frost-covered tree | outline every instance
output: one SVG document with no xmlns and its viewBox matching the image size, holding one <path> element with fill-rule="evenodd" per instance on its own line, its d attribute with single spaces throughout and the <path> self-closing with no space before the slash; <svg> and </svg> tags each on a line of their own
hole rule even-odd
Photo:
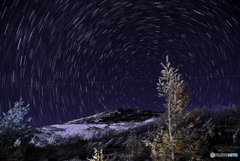
<svg viewBox="0 0 240 161">
<path fill-rule="evenodd" d="M 22 160 L 23 155 L 21 149 L 20 151 L 19 146 L 21 142 L 19 137 L 13 144 L 13 142 L 17 137 L 17 133 L 26 126 L 23 123 L 24 119 L 23 118 L 27 113 L 29 109 L 27 108 L 29 105 L 25 106 L 27 107 L 22 107 L 23 103 L 21 98 L 20 101 L 15 103 L 14 108 L 9 110 L 7 113 L 3 113 L 3 118 L 0 117 L 0 160 Z M 28 122 L 32 119 L 30 118 L 29 117 L 28 119 L 24 121 Z"/>
<path fill-rule="evenodd" d="M 24 116 L 28 113 L 29 107 L 28 109 L 29 103 L 26 107 L 22 107 L 23 103 L 22 98 L 20 98 L 19 102 L 15 102 L 14 108 L 9 110 L 7 113 L 7 114 L 3 112 L 3 118 L 0 117 L 1 122 L 0 127 L 1 128 L 0 133 L 5 133 L 3 132 L 9 130 L 13 131 L 16 131 L 21 129 L 25 127 L 25 124 L 21 123 L 24 121 Z M 30 117 L 25 120 L 26 122 L 30 122 L 31 121 L 31 117 Z M 30 127 L 31 126 L 27 127 L 30 128 Z"/>
<path fill-rule="evenodd" d="M 192 159 L 200 160 L 201 157 L 197 155 L 197 152 L 201 150 L 202 146 L 201 145 L 202 142 L 206 143 L 207 138 L 209 134 L 214 129 L 209 125 L 211 125 L 210 120 L 204 125 L 201 131 L 201 136 L 195 130 L 190 131 L 194 127 L 194 123 L 186 124 L 186 120 L 193 118 L 196 113 L 196 110 L 191 113 L 184 110 L 189 101 L 189 97 L 188 94 L 184 94 L 185 86 L 182 80 L 180 80 L 180 73 L 178 76 L 177 73 L 178 69 L 174 71 L 174 68 L 170 68 L 170 64 L 168 61 L 168 55 L 166 58 L 167 65 L 166 66 L 161 63 L 165 70 L 160 71 L 164 77 L 160 77 L 157 89 L 158 89 L 160 97 L 165 97 L 167 103 L 164 105 L 167 110 L 166 115 L 166 121 L 165 123 L 167 127 L 165 131 L 162 126 L 158 133 L 153 142 L 148 141 L 144 141 L 148 147 L 150 144 L 152 151 L 152 157 L 154 161 L 167 160 L 179 160 L 180 158 L 188 156 L 188 160 L 194 160 Z M 200 118 L 199 117 L 195 120 L 198 122 Z M 188 134 L 192 131 L 192 135 Z"/>
<path fill-rule="evenodd" d="M 23 103 L 22 98 L 20 98 L 19 102 L 15 102 L 14 108 L 9 110 L 7 113 L 4 113 L 3 111 L 3 118 L 0 117 L 0 134 L 1 138 L 8 135 L 13 135 L 17 133 L 20 130 L 24 128 L 25 128 L 25 124 L 22 122 L 30 122 L 31 118 L 31 117 L 28 118 L 24 120 L 24 116 L 28 113 L 29 107 L 28 109 L 29 103 L 26 107 L 22 107 Z M 30 127 L 31 126 L 27 127 L 30 128 Z M 20 143 L 19 140 L 18 143 Z"/>
<path fill-rule="evenodd" d="M 15 102 L 14 108 L 9 110 L 7 113 L 4 113 L 3 111 L 3 118 L 0 117 L 0 143 L 4 144 L 3 143 L 3 139 L 4 140 L 6 144 L 6 137 L 13 139 L 15 139 L 12 137 L 19 133 L 19 131 L 23 129 L 26 130 L 29 128 L 32 126 L 28 126 L 27 129 L 25 127 L 26 124 L 24 124 L 31 121 L 31 117 L 29 117 L 26 119 L 24 119 L 25 115 L 27 114 L 30 109 L 29 107 L 28 109 L 29 103 L 26 107 L 22 107 L 24 100 L 23 102 L 21 97 L 20 100 L 17 102 Z M 14 147 L 18 147 L 21 143 L 20 138 L 18 138 L 14 143 Z M 30 143 L 35 144 L 35 146 L 42 146 L 39 142 L 36 144 L 35 143 L 34 138 L 35 140 L 35 136 L 30 142 Z M 49 139 L 49 144 L 55 143 L 54 142 L 53 137 Z M 12 146 L 8 147 L 11 148 L 12 148 Z M 23 133 L 25 132 L 20 132 Z M 23 123 L 24 121 L 25 123 Z"/>
<path fill-rule="evenodd" d="M 20 148 L 21 141 L 18 137 L 25 133 L 28 130 L 24 128 L 26 124 L 22 123 L 25 122 L 30 122 L 31 118 L 31 117 L 28 118 L 24 120 L 24 116 L 28 113 L 29 107 L 28 109 L 29 103 L 26 107 L 22 107 L 23 103 L 22 98 L 20 98 L 19 102 L 15 102 L 14 108 L 9 110 L 7 113 L 3 113 L 3 118 L 0 117 L 0 160 L 17 160 L 22 161 L 23 154 L 21 149 Z M 36 144 L 34 145 L 43 147 L 42 146 L 39 142 L 35 143 L 35 135 L 28 144 Z M 53 138 L 54 137 L 51 137 L 48 144 L 54 144 L 55 142 Z M 12 141 L 16 140 L 14 143 Z M 27 127 L 30 128 L 30 126 Z M 27 136 L 29 135 L 24 135 Z"/>
</svg>

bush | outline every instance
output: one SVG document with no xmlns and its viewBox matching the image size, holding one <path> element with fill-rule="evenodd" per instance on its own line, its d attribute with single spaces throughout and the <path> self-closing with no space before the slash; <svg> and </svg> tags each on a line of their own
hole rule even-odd
<svg viewBox="0 0 240 161">
<path fill-rule="evenodd" d="M 100 152 L 95 148 L 94 147 L 95 153 L 94 151 L 95 155 L 91 156 L 94 158 L 92 159 L 90 159 L 86 158 L 90 161 L 109 161 L 107 160 L 103 160 L 104 157 L 102 153 L 102 149 L 101 148 Z"/>
</svg>

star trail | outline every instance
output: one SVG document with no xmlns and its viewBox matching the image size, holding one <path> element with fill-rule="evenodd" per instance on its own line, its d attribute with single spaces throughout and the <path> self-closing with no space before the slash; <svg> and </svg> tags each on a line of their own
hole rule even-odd
<svg viewBox="0 0 240 161">
<path fill-rule="evenodd" d="M 188 107 L 193 108 L 220 104 L 226 106 L 233 104 L 240 105 L 239 83 L 240 79 L 240 2 L 236 0 L 197 0 L 193 1 L 183 0 L 179 1 L 175 0 L 136 0 L 132 1 L 122 0 L 91 0 L 87 1 L 71 0 L 6 0 L 0 3 L 0 114 L 8 111 L 22 97 L 25 105 L 30 104 L 30 111 L 27 116 L 32 117 L 31 125 L 34 127 L 60 123 L 108 110 L 123 108 L 154 110 L 164 110 L 165 99 L 158 97 L 156 84 L 163 68 L 161 62 L 165 64 L 166 55 L 168 55 L 171 66 L 178 69 L 182 79 L 188 84 L 187 89 L 192 95 Z"/>
</svg>

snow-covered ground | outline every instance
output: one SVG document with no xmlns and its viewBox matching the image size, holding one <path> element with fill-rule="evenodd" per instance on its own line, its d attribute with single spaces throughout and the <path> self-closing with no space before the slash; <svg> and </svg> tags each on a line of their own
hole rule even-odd
<svg viewBox="0 0 240 161">
<path fill-rule="evenodd" d="M 156 119 L 152 118 L 141 122 L 129 122 L 113 123 L 108 125 L 106 124 L 78 124 L 73 124 L 73 123 L 78 121 L 79 120 L 75 120 L 64 124 L 57 124 L 43 127 L 39 128 L 36 128 L 36 130 L 41 131 L 41 134 L 36 134 L 37 137 L 39 137 L 39 141 L 44 145 L 46 145 L 51 137 L 55 140 L 57 145 L 64 143 L 68 140 L 68 138 L 76 136 L 76 135 L 81 136 L 86 140 L 91 139 L 94 137 L 98 137 L 98 135 L 101 136 L 105 134 L 110 130 L 113 132 L 114 130 L 114 134 L 117 134 L 126 130 L 128 130 L 131 128 L 135 128 L 141 125 L 146 124 L 155 120 Z"/>
</svg>

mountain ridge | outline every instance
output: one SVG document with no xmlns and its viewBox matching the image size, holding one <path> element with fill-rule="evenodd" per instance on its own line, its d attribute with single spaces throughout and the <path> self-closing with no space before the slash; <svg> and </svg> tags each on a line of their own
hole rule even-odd
<svg viewBox="0 0 240 161">
<path fill-rule="evenodd" d="M 61 123 L 61 125 L 74 124 L 92 123 L 97 124 L 97 123 L 102 124 L 102 123 L 106 124 L 115 123 L 132 121 L 135 122 L 139 122 L 144 121 L 153 117 L 157 117 L 162 114 L 166 112 L 164 111 L 152 111 L 146 110 L 132 109 L 128 109 L 121 108 L 111 111 L 106 111 L 88 116 L 83 118 L 72 120 L 67 122 Z M 137 115 L 138 117 L 135 116 Z"/>
</svg>

